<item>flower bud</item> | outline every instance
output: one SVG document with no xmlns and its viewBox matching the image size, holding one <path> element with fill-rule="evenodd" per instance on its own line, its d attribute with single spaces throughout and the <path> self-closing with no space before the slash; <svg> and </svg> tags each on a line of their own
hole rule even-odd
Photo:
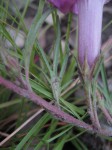
<svg viewBox="0 0 112 150">
<path fill-rule="evenodd" d="M 81 66 L 86 62 L 89 67 L 92 67 L 94 64 L 96 59 L 99 55 L 100 54 L 101 40 L 102 21 L 103 8 L 104 4 L 108 2 L 110 0 L 47 0 L 51 3 L 61 11 L 64 13 L 68 13 L 71 12 L 76 13 L 77 10 L 78 14 L 78 56 L 79 62 Z"/>
</svg>

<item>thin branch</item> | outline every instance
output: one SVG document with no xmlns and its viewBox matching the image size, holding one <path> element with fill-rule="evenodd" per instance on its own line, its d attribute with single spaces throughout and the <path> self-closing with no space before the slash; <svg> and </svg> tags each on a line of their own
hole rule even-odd
<svg viewBox="0 0 112 150">
<path fill-rule="evenodd" d="M 7 80 L 6 80 L 2 77 L 0 75 L 0 84 L 11 90 L 16 93 L 19 94 L 19 95 L 29 99 L 35 103 L 43 107 L 54 116 L 60 120 L 63 120 L 61 121 L 66 122 L 72 124 L 76 126 L 87 130 L 93 132 L 107 136 L 112 136 L 112 132 L 103 129 L 99 130 L 94 129 L 91 125 L 86 124 L 85 122 L 81 121 L 66 113 L 61 110 L 55 106 L 46 101 L 37 95 L 35 93 L 25 89 L 23 89 L 17 86 L 11 82 Z"/>
</svg>

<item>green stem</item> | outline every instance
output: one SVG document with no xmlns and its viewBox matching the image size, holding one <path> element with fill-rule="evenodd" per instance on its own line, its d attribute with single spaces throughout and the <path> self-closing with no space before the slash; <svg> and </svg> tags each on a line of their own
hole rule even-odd
<svg viewBox="0 0 112 150">
<path fill-rule="evenodd" d="M 87 86 L 86 92 L 88 103 L 88 112 L 90 115 L 90 117 L 93 124 L 95 120 L 94 114 L 93 111 L 94 113 L 93 106 L 93 105 L 91 97 L 91 85 L 89 83 Z"/>
<path fill-rule="evenodd" d="M 85 87 L 88 101 L 88 109 L 89 109 L 88 113 L 90 114 L 90 118 L 94 127 L 97 129 L 101 129 L 100 123 L 98 117 L 97 112 L 96 97 L 96 82 L 94 81 L 86 81 L 88 82 Z"/>
<path fill-rule="evenodd" d="M 54 50 L 54 56 L 53 67 L 53 71 L 56 76 L 57 74 L 58 64 L 59 50 L 60 46 L 61 36 L 60 25 L 58 16 L 57 15 L 57 20 L 56 24 L 57 30 L 56 28 L 57 36 Z"/>
<path fill-rule="evenodd" d="M 67 29 L 66 38 L 65 51 L 66 51 L 65 58 L 63 62 L 60 74 L 59 76 L 61 80 L 62 79 L 66 69 L 69 56 L 69 51 L 70 51 L 68 43 L 69 42 L 70 30 L 72 19 L 72 15 L 70 12 L 68 20 L 68 25 Z"/>
<path fill-rule="evenodd" d="M 51 77 L 53 76 L 53 73 L 51 68 L 46 57 L 45 53 L 41 47 L 40 46 L 38 42 L 37 45 L 37 46 L 40 53 L 46 65 Z"/>
<path fill-rule="evenodd" d="M 101 128 L 100 123 L 98 118 L 97 109 L 97 103 L 96 92 L 97 94 L 96 85 L 97 85 L 96 80 L 94 82 L 94 79 L 92 83 L 93 89 L 93 94 L 92 92 L 93 96 L 93 110 L 95 118 L 95 121 L 97 128 L 101 129 L 99 128 Z"/>
</svg>

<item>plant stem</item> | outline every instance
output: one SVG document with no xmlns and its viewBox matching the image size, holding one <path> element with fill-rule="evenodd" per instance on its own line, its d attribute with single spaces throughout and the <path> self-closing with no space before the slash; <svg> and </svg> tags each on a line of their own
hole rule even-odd
<svg viewBox="0 0 112 150">
<path fill-rule="evenodd" d="M 78 120 L 74 118 L 68 114 L 60 110 L 55 106 L 46 101 L 37 95 L 35 93 L 25 89 L 21 88 L 17 86 L 11 82 L 7 80 L 6 80 L 0 76 L 0 84 L 13 91 L 21 96 L 25 97 L 25 98 L 29 99 L 35 103 L 43 107 L 48 111 L 54 116 L 58 118 L 59 120 L 63 120 L 64 121 L 72 124 L 76 124 L 76 126 L 81 127 L 87 129 L 91 131 L 92 129 L 92 127 L 83 122 Z"/>
<path fill-rule="evenodd" d="M 112 132 L 102 129 L 104 130 L 98 130 L 94 129 L 91 125 L 86 124 L 85 122 L 81 121 L 66 113 L 61 110 L 57 107 L 51 104 L 40 97 L 33 92 L 19 87 L 13 83 L 7 80 L 0 76 L 0 85 L 2 85 L 16 93 L 19 94 L 19 95 L 31 100 L 33 102 L 43 107 L 54 116 L 58 119 L 76 126 L 87 130 L 93 132 L 98 133 L 102 135 L 108 136 L 112 136 Z"/>
<path fill-rule="evenodd" d="M 56 25 L 57 29 L 56 27 L 57 36 L 55 44 L 54 52 L 54 56 L 53 67 L 53 71 L 56 76 L 57 76 L 58 62 L 59 52 L 60 46 L 61 36 L 60 25 L 59 21 L 59 17 L 58 16 L 56 17 L 57 19 Z"/>
<path fill-rule="evenodd" d="M 85 87 L 85 91 L 88 102 L 87 106 L 88 104 L 88 112 L 90 116 L 91 122 L 92 120 L 93 127 L 94 127 L 99 130 L 101 128 L 98 117 L 97 112 L 96 106 L 97 108 L 96 103 L 96 95 L 95 97 L 96 94 L 94 90 L 93 97 L 92 97 L 91 93 L 92 95 L 92 82 L 88 82 Z"/>
<path fill-rule="evenodd" d="M 66 54 L 65 52 L 65 56 L 62 66 L 60 73 L 60 77 L 59 75 L 60 79 L 62 79 L 66 69 L 69 56 L 69 51 L 70 51 L 68 43 L 69 42 L 70 30 L 72 19 L 72 14 L 69 14 L 68 23 L 67 31 L 66 35 L 66 39 L 65 50 Z"/>
</svg>

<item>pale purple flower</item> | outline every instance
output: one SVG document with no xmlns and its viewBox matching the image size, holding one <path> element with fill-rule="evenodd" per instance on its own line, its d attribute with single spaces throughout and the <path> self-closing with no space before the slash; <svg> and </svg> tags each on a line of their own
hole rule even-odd
<svg viewBox="0 0 112 150">
<path fill-rule="evenodd" d="M 99 56 L 101 44 L 101 39 L 102 21 L 103 7 L 106 0 L 79 0 L 78 3 L 78 23 L 79 27 L 78 34 L 78 55 L 80 64 L 83 64 L 85 60 L 86 58 L 87 60 L 87 62 L 90 67 L 94 64 L 96 58 Z"/>
<path fill-rule="evenodd" d="M 109 1 L 110 0 L 47 0 L 51 3 L 61 11 L 64 13 L 68 13 L 71 12 L 76 13 L 77 10 L 78 12 L 78 28 L 79 26 L 78 33 L 78 56 L 80 64 L 83 65 L 85 60 L 85 58 L 87 62 L 90 67 L 94 64 L 96 58 L 99 56 L 101 44 L 101 39 L 102 21 L 103 7 L 105 3 Z"/>
</svg>

